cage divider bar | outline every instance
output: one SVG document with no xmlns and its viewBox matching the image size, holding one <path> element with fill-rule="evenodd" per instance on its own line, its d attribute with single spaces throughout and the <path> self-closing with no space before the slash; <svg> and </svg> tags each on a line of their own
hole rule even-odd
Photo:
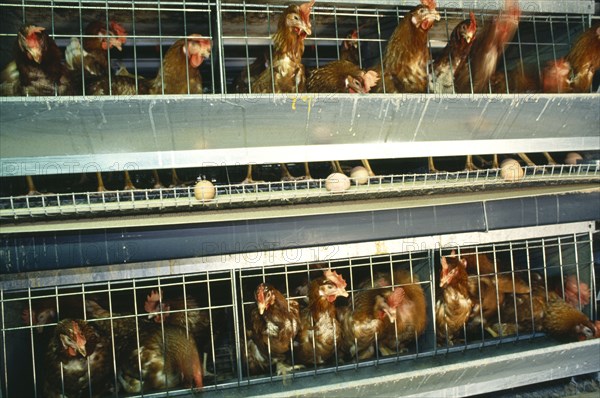
<svg viewBox="0 0 600 398">
<path fill-rule="evenodd" d="M 215 385 L 217 385 L 217 376 L 218 376 L 216 364 L 216 356 L 215 339 L 215 335 L 213 325 L 213 312 L 214 308 L 212 304 L 211 281 L 209 272 L 205 271 L 208 301 L 209 328 L 210 334 L 210 338 L 209 336 L 211 342 L 210 346 L 213 365 L 214 375 L 213 373 Z M 206 360 L 207 353 L 201 353 L 203 354 L 201 359 L 202 363 L 203 369 L 207 369 Z"/>
<path fill-rule="evenodd" d="M 237 369 L 237 383 L 238 387 L 241 386 L 243 379 L 242 358 L 240 344 L 241 346 L 240 328 L 235 326 L 240 324 L 238 317 L 238 313 L 237 309 L 241 307 L 241 316 L 242 320 L 241 327 L 242 328 L 245 342 L 244 346 L 246 362 L 246 368 L 249 369 L 248 354 L 248 348 L 246 332 L 246 320 L 243 296 L 243 283 L 241 283 L 241 272 L 239 272 L 240 278 L 240 283 L 238 288 L 236 270 L 231 268 L 230 273 L 230 278 L 232 285 L 232 312 L 234 328 L 235 353 Z M 247 382 L 248 386 L 250 383 L 250 377 L 248 377 Z M 239 293 L 240 300 L 238 304 L 238 295 Z"/>
<path fill-rule="evenodd" d="M 441 260 L 442 252 L 442 245 L 440 244 L 437 249 L 431 248 L 427 250 L 428 254 L 428 260 L 429 269 L 431 277 L 430 279 L 431 283 L 430 296 L 431 304 L 430 315 L 432 320 L 434 320 L 432 323 L 434 340 L 433 347 L 433 356 L 437 355 L 439 347 L 438 346 L 437 331 L 436 312 L 436 306 L 437 302 L 436 297 L 436 291 L 437 287 L 436 278 L 435 255 L 436 251 L 438 252 Z"/>
<path fill-rule="evenodd" d="M 242 2 L 243 10 L 243 16 L 244 38 L 244 48 L 246 56 L 246 68 L 245 66 L 246 72 L 246 76 L 248 83 L 248 92 L 252 95 L 250 65 L 249 43 L 248 36 L 247 17 L 248 19 L 247 12 L 246 2 L 245 0 Z"/>
<path fill-rule="evenodd" d="M 478 298 L 480 322 L 481 342 L 483 343 L 485 340 L 484 319 L 483 314 L 482 292 L 481 287 L 481 274 L 479 258 L 479 249 L 477 246 L 475 249 L 475 257 L 477 274 L 476 278 L 478 287 Z M 460 250 L 458 255 L 456 256 L 460 257 Z M 470 322 L 467 320 L 466 325 Z"/>
<path fill-rule="evenodd" d="M 561 291 L 563 299 L 565 297 L 565 293 L 564 268 L 563 258 L 562 247 L 562 237 L 558 236 L 558 251 L 559 265 L 560 273 Z"/>
<path fill-rule="evenodd" d="M 600 297 L 600 292 L 596 291 L 597 286 L 596 284 L 595 265 L 594 267 L 595 262 L 593 246 L 593 232 L 591 227 L 587 234 L 590 248 L 590 290 L 592 294 L 592 297 L 590 297 L 590 315 L 598 314 L 598 300 Z"/>
<path fill-rule="evenodd" d="M 223 23 L 222 0 L 216 0 L 215 3 L 217 38 L 218 44 L 218 53 L 219 79 L 220 93 L 226 93 L 226 78 L 225 65 L 224 44 L 222 39 L 223 35 Z M 214 84 L 213 89 L 214 91 Z M 213 39 L 214 42 L 214 36 Z"/>
<path fill-rule="evenodd" d="M 159 63 L 160 67 L 159 68 L 161 84 L 161 94 L 163 95 L 165 94 L 164 75 L 164 68 L 162 67 L 164 59 L 163 54 L 162 42 L 163 38 L 162 31 L 161 3 L 160 0 L 158 0 L 156 9 L 158 22 L 158 26 L 159 38 L 158 36 L 159 44 L 159 59 L 160 59 Z"/>
<path fill-rule="evenodd" d="M 510 260 L 511 273 L 511 277 L 513 292 L 516 290 L 515 274 L 514 255 L 513 246 L 512 242 L 509 242 Z M 519 336 L 518 313 L 517 308 L 517 302 L 516 297 L 513 300 L 513 307 L 515 316 L 516 334 L 518 338 Z M 499 332 L 501 339 L 499 340 L 503 340 L 505 336 L 504 335 L 503 329 L 501 326 L 503 322 L 499 308 L 498 304 L 498 318 L 500 327 L 499 328 Z M 529 277 L 529 285 L 531 285 L 531 280 Z"/>
</svg>

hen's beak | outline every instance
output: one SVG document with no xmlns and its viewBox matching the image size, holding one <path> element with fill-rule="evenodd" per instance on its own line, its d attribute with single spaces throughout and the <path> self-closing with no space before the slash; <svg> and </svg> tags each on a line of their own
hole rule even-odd
<svg viewBox="0 0 600 398">
<path fill-rule="evenodd" d="M 77 350 L 85 359 L 86 355 L 86 351 L 85 342 L 84 344 L 80 346 L 78 344 L 77 349 Z"/>
<path fill-rule="evenodd" d="M 258 302 L 257 305 L 260 316 L 261 315 L 263 314 L 266 308 L 266 304 L 263 302 Z"/>
<path fill-rule="evenodd" d="M 110 37 L 109 41 L 110 47 L 114 47 L 118 49 L 120 51 L 122 51 L 122 41 L 118 38 L 114 37 Z"/>
<path fill-rule="evenodd" d="M 211 47 L 210 43 L 206 46 L 202 46 L 201 49 L 200 55 L 205 59 L 210 57 L 211 53 Z"/>
<path fill-rule="evenodd" d="M 473 32 L 467 32 L 467 34 L 465 38 L 465 39 L 468 45 L 473 39 L 475 34 L 474 32 Z"/>
<path fill-rule="evenodd" d="M 450 279 L 449 274 L 446 274 L 440 278 L 440 287 L 443 288 L 449 283 Z"/>
<path fill-rule="evenodd" d="M 310 23 L 306 23 L 302 21 L 301 21 L 296 24 L 295 29 L 295 30 L 298 35 L 303 35 L 303 34 L 307 36 L 311 35 L 312 32 Z"/>
<path fill-rule="evenodd" d="M 41 64 L 42 58 L 42 52 L 40 48 L 34 47 L 36 48 L 30 48 L 28 51 L 31 57 L 36 63 Z"/>
<path fill-rule="evenodd" d="M 338 296 L 348 297 L 349 295 L 349 294 L 344 288 L 338 290 Z"/>
<path fill-rule="evenodd" d="M 389 308 L 385 308 L 384 311 L 388 317 L 390 322 L 393 323 L 395 323 L 396 319 L 396 313 L 395 309 Z"/>
</svg>

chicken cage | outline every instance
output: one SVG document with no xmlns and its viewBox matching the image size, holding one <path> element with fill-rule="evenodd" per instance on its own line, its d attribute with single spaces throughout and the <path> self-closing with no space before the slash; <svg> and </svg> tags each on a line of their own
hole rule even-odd
<svg viewBox="0 0 600 398">
<path fill-rule="evenodd" d="M 598 12 L 593 1 L 360 1 L 294 2 L 226 1 L 0 1 L 0 195 L 1 397 L 83 396 L 314 396 L 333 395 L 424 396 L 474 395 L 600 371 L 600 292 L 597 281 L 600 208 L 600 112 L 598 43 L 589 42 L 584 55 L 592 65 L 583 73 L 572 50 L 584 35 L 600 40 Z M 438 14 L 425 29 L 422 46 L 405 63 L 424 56 L 420 78 L 389 77 L 388 50 L 397 27 L 413 19 L 418 6 Z M 478 88 L 477 52 L 449 53 L 450 68 L 439 74 L 437 60 L 444 59 L 459 23 L 474 30 L 469 49 L 497 51 L 493 71 Z M 291 91 L 277 88 L 294 56 L 283 57 L 276 37 L 283 14 L 303 44 Z M 336 81 L 340 90 L 300 89 L 329 64 L 351 61 L 353 70 Z M 32 47 L 51 48 L 56 43 L 61 76 L 54 81 Z M 491 28 L 510 33 L 493 50 L 483 45 Z M 421 90 L 394 90 L 398 82 L 423 81 Z M 279 319 L 268 318 L 265 297 L 276 300 Z M 453 304 L 461 309 L 457 328 L 444 313 Z M 577 83 L 580 71 L 590 82 L 583 90 Z M 454 68 L 468 79 L 462 88 Z M 332 296 L 321 291 L 322 285 L 339 292 Z M 365 80 L 368 73 L 378 78 L 371 86 Z M 455 273 L 465 278 L 452 286 Z"/>
</svg>

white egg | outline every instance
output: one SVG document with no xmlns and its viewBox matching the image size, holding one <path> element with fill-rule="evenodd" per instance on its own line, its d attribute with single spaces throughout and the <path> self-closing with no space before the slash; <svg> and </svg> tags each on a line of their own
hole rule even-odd
<svg viewBox="0 0 600 398">
<path fill-rule="evenodd" d="M 358 184 L 360 185 L 365 184 L 368 182 L 369 176 L 367 169 L 361 166 L 355 166 L 351 171 L 350 177 Z"/>
<path fill-rule="evenodd" d="M 349 179 L 346 175 L 339 173 L 333 173 L 328 176 L 326 180 L 325 185 L 326 189 L 331 192 L 342 192 L 349 189 L 351 184 Z"/>
<path fill-rule="evenodd" d="M 575 152 L 571 152 L 567 154 L 565 158 L 564 163 L 570 165 L 577 165 L 579 160 L 583 160 L 583 158 L 579 153 Z"/>
<path fill-rule="evenodd" d="M 509 181 L 516 181 L 524 177 L 524 171 L 517 160 L 509 158 L 502 161 L 501 166 L 501 175 L 504 180 Z"/>
<path fill-rule="evenodd" d="M 216 194 L 216 190 L 214 186 L 211 181 L 205 180 L 201 180 L 196 183 L 194 190 L 194 195 L 197 200 L 203 201 L 210 200 L 214 199 Z"/>
</svg>

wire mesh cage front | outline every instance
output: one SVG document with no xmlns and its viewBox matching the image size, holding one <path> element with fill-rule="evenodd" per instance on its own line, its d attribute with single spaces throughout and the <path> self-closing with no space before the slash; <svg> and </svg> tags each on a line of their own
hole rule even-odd
<svg viewBox="0 0 600 398">
<path fill-rule="evenodd" d="M 506 343 L 543 339 L 557 343 L 591 337 L 595 330 L 586 319 L 598 320 L 591 233 L 576 234 L 478 245 L 466 245 L 342 259 L 315 263 L 287 263 L 259 268 L 230 258 L 230 271 L 191 272 L 183 275 L 77 284 L 24 290 L 2 290 L 3 396 L 52 396 L 50 392 L 74 389 L 73 374 L 80 375 L 79 396 L 191 392 L 189 388 L 204 386 L 204 390 L 293 379 L 299 377 L 386 364 Z M 438 313 L 448 302 L 440 283 L 448 274 L 443 265 L 460 259 L 466 262 L 469 305 L 467 321 L 454 331 Z M 104 341 L 106 346 L 85 344 L 87 354 L 75 352 L 63 328 L 76 320 L 85 326 L 84 318 Z M 565 333 L 555 327 L 551 306 L 557 303 L 571 315 L 562 316 L 561 323 L 571 316 L 575 319 Z M 331 279 L 345 292 L 331 298 L 322 292 Z M 192 368 L 203 376 L 200 381 L 187 371 Z M 320 309 L 315 312 L 315 301 L 321 296 Z M 298 317 L 289 314 L 299 307 Z M 297 329 L 297 333 L 286 334 L 286 330 Z M 105 356 L 103 368 L 98 358 Z"/>
<path fill-rule="evenodd" d="M 173 1 L 157 3 L 126 1 L 115 2 L 85 1 L 76 3 L 64 1 L 12 2 L 2 2 L 2 26 L 1 31 L 3 79 L 6 84 L 15 76 L 15 66 L 9 63 L 13 58 L 13 48 L 20 26 L 26 24 L 40 25 L 59 46 L 62 60 L 70 70 L 69 78 L 75 86 L 68 94 L 100 95 L 234 93 L 249 93 L 254 79 L 274 63 L 277 50 L 270 39 L 278 28 L 278 20 L 288 5 L 284 2 L 264 4 L 257 2 L 190 2 Z M 349 58 L 360 68 L 386 72 L 382 66 L 388 41 L 393 31 L 416 4 L 396 6 L 383 3 L 357 5 L 316 3 L 310 15 L 311 34 L 306 37 L 302 62 L 308 73 L 336 60 Z M 535 4 L 523 4 L 518 29 L 498 61 L 497 75 L 483 92 L 507 93 L 514 92 L 541 92 L 542 88 L 516 88 L 512 72 L 519 72 L 528 77 L 539 78 L 548 61 L 565 57 L 577 38 L 592 25 L 593 20 L 586 14 L 540 14 Z M 188 78 L 178 80 L 189 83 L 172 88 L 165 61 L 168 50 L 177 40 L 195 42 L 194 34 L 212 40 L 212 45 L 198 62 L 185 64 L 179 72 Z M 437 8 L 441 18 L 429 31 L 425 45 L 432 61 L 440 57 L 456 25 L 469 17 L 469 9 Z M 475 11 L 475 20 L 480 29 L 498 15 L 500 6 Z M 103 60 L 101 70 L 90 66 L 89 55 L 93 53 L 93 39 L 104 43 L 96 54 Z M 4 87 L 4 95 L 40 95 L 35 90 L 10 92 L 10 84 Z M 71 46 L 74 41 L 83 46 L 85 62 L 73 63 L 74 52 L 81 54 L 81 47 Z M 421 93 L 434 93 L 436 74 L 429 70 L 429 77 L 433 85 L 426 85 Z M 200 74 L 200 89 L 195 88 L 197 67 Z M 99 77 L 105 79 L 101 88 L 97 83 Z M 43 95 L 54 95 L 48 89 Z M 380 92 L 392 92 L 384 87 Z"/>
</svg>

